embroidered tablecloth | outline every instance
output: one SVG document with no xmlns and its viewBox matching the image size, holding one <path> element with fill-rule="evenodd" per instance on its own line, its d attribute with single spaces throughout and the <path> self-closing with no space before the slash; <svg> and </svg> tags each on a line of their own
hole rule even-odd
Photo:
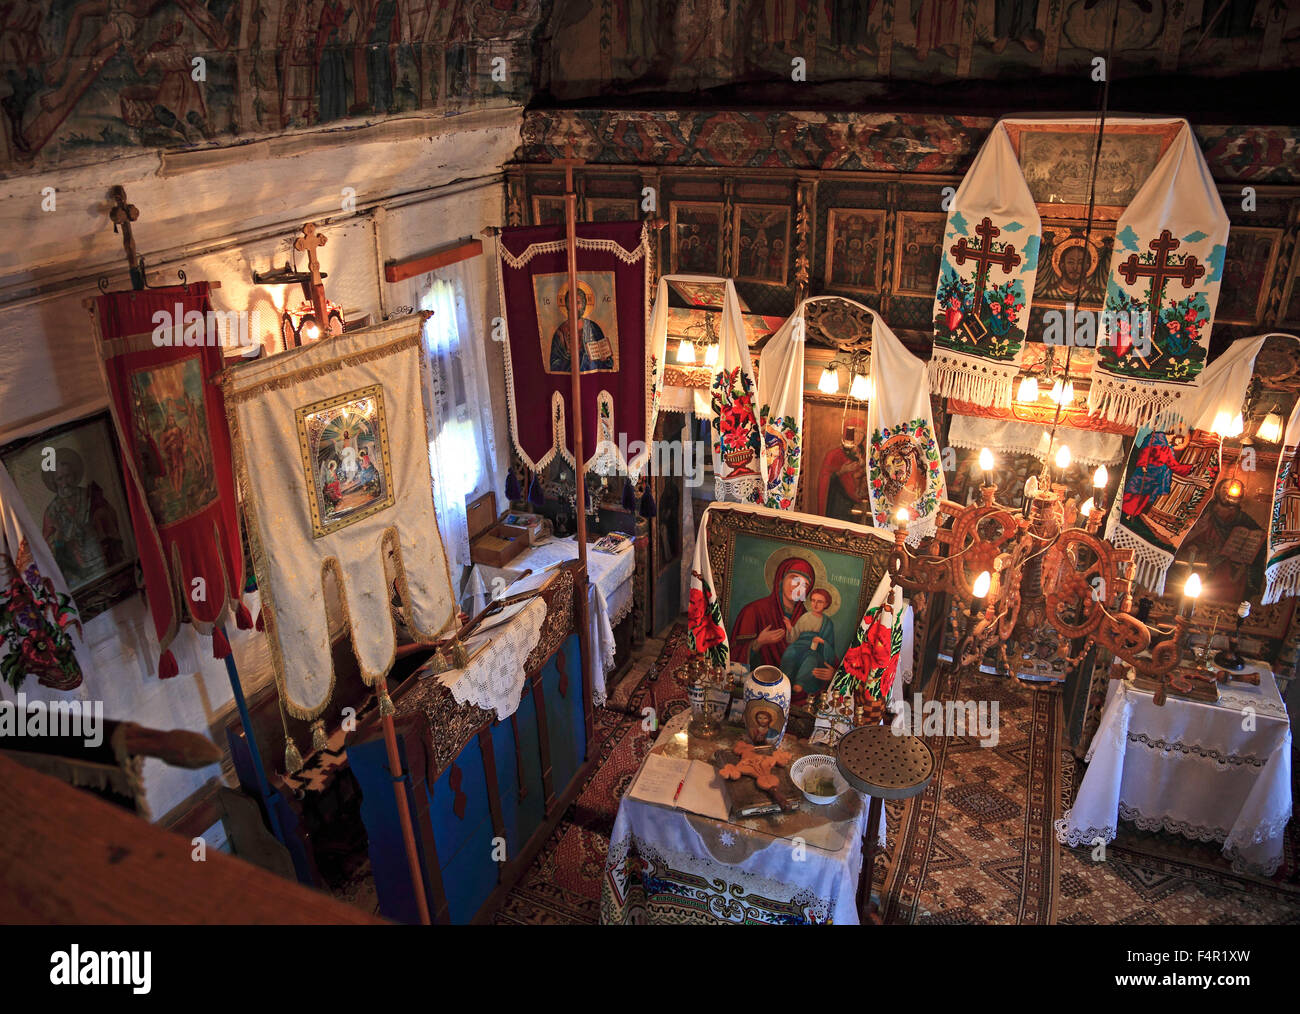
<svg viewBox="0 0 1300 1014">
<path fill-rule="evenodd" d="M 1073 806 L 1055 825 L 1058 841 L 1076 847 L 1115 839 L 1118 819 L 1132 820 L 1143 830 L 1164 829 L 1196 840 L 1221 842 L 1236 871 L 1272 876 L 1282 860 L 1284 829 L 1291 815 L 1291 736 L 1289 719 L 1271 672 L 1261 667 L 1259 687 L 1234 682 L 1223 686 L 1217 705 L 1169 696 L 1161 708 L 1153 704 L 1152 694 L 1119 679 L 1111 682 L 1101 721 L 1086 758 L 1089 764 Z"/>
<path fill-rule="evenodd" d="M 751 818 L 738 822 L 717 820 L 623 796 L 611 836 L 601 896 L 601 924 L 679 923 L 767 924 L 858 923 L 856 898 L 868 812 L 867 798 L 851 789 L 825 807 L 803 801 L 799 811 L 776 816 Z M 704 760 L 736 738 L 739 731 L 727 726 L 716 740 L 692 740 L 685 732 L 691 713 L 683 711 L 665 724 L 652 751 Z M 878 840 L 885 843 L 884 810 Z"/>
</svg>

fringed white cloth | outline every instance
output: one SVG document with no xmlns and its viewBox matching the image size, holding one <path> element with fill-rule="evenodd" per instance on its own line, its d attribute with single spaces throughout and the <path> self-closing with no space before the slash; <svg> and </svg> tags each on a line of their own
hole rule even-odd
<svg viewBox="0 0 1300 1014">
<path fill-rule="evenodd" d="M 1107 537 L 1116 547 L 1134 550 L 1134 577 L 1139 585 L 1163 595 L 1166 571 L 1200 515 L 1212 500 L 1221 465 L 1221 438 L 1212 431 L 1224 429 L 1226 421 L 1239 412 L 1252 375 L 1255 359 L 1268 335 L 1238 340 L 1203 373 L 1203 386 L 1185 391 L 1172 408 L 1148 420 L 1137 429 L 1118 495 L 1114 498 L 1107 524 Z M 1203 485 L 1200 496 L 1180 496 L 1174 486 L 1177 480 Z"/>
<path fill-rule="evenodd" d="M 1103 319 L 1105 334 L 1098 334 L 1098 357 L 1089 397 L 1089 412 L 1126 425 L 1141 426 L 1197 389 L 1206 390 L 1211 384 L 1204 371 L 1225 256 L 1229 221 L 1213 179 L 1190 126 L 1182 119 L 1134 121 L 1151 125 L 1177 125 L 1177 134 L 1118 220 L 1104 309 L 1120 316 Z M 1151 322 L 1144 335 L 1141 321 Z"/>
<path fill-rule="evenodd" d="M 1004 124 L 999 122 L 988 136 L 952 199 L 943 236 L 943 250 L 934 308 L 934 351 L 929 366 L 929 383 L 935 394 L 968 402 L 1010 408 L 1013 382 L 1019 371 L 1026 326 L 1031 310 L 1041 232 L 1040 216 Z"/>
</svg>

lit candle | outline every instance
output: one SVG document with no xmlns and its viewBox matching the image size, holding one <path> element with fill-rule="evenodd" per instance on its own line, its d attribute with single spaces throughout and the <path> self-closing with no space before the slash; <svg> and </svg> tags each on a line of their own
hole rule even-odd
<svg viewBox="0 0 1300 1014">
<path fill-rule="evenodd" d="M 895 521 L 900 528 L 906 528 L 911 519 L 910 511 L 905 507 L 900 507 L 895 514 Z"/>
<path fill-rule="evenodd" d="M 1063 444 L 1058 450 L 1055 459 L 1058 480 L 1064 482 L 1065 478 L 1065 474 L 1071 463 L 1072 457 L 1069 447 Z"/>
<path fill-rule="evenodd" d="M 1184 587 L 1184 595 L 1189 601 L 1187 618 L 1191 619 L 1194 613 L 1195 604 L 1202 590 L 1202 584 L 1200 576 L 1193 572 L 1188 578 Z"/>
<path fill-rule="evenodd" d="M 974 583 L 973 588 L 973 597 L 977 600 L 982 600 L 986 598 L 989 592 L 991 584 L 991 575 L 989 571 L 984 571 L 979 574 Z"/>
<path fill-rule="evenodd" d="M 994 459 L 991 452 L 988 448 L 984 448 L 980 451 L 978 459 L 980 468 L 983 474 L 983 483 L 986 487 L 992 485 L 990 474 L 994 466 Z"/>
<path fill-rule="evenodd" d="M 1079 513 L 1085 520 L 1089 518 L 1094 508 L 1094 500 L 1090 498 L 1083 503 L 1079 509 Z"/>
<path fill-rule="evenodd" d="M 1098 467 L 1094 473 L 1093 482 L 1093 486 L 1098 489 L 1104 489 L 1108 483 L 1108 470 L 1104 464 Z"/>
</svg>

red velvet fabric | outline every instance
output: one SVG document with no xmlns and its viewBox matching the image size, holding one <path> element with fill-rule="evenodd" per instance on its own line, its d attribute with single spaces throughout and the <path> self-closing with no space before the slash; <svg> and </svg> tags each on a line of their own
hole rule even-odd
<svg viewBox="0 0 1300 1014">
<path fill-rule="evenodd" d="M 227 611 L 237 609 L 243 582 L 243 558 L 230 439 L 222 389 L 211 379 L 223 369 L 223 350 L 217 344 L 159 346 L 154 339 L 162 310 L 172 317 L 195 311 L 205 314 L 211 307 L 207 282 L 149 290 L 111 293 L 97 297 L 101 348 L 111 396 L 132 523 L 145 580 L 147 598 L 161 648 L 165 654 L 181 622 L 192 620 L 205 626 L 226 620 Z M 176 666 L 164 663 L 159 675 Z"/>
</svg>

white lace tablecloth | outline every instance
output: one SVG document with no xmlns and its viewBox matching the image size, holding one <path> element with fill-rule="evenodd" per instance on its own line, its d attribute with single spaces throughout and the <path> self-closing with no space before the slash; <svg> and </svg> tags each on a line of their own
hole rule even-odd
<svg viewBox="0 0 1300 1014">
<path fill-rule="evenodd" d="M 525 662 L 538 643 L 547 609 L 544 600 L 538 598 L 507 606 L 508 613 L 503 618 L 491 617 L 487 622 L 496 625 L 482 634 L 469 637 L 465 646 L 472 659 L 464 670 L 453 670 L 440 674 L 437 678 L 450 689 L 456 702 L 495 711 L 498 718 L 504 720 L 517 711 L 526 679 Z"/>
<path fill-rule="evenodd" d="M 675 922 L 773 923 L 824 922 L 858 924 L 856 898 L 862 862 L 862 845 L 868 818 L 868 798 L 852 791 L 827 808 L 804 803 L 807 812 L 827 814 L 820 827 L 807 828 L 790 837 L 759 831 L 748 825 L 781 818 L 757 818 L 743 825 L 710 818 L 622 796 L 612 832 L 602 892 L 601 917 L 602 923 Z M 690 719 L 689 710 L 672 717 L 661 730 L 657 745 L 683 732 Z M 885 844 L 885 813 L 882 807 L 879 842 Z"/>
<path fill-rule="evenodd" d="M 605 554 L 588 547 L 589 597 L 589 637 L 593 655 L 592 672 L 593 700 L 601 706 L 606 700 L 605 676 L 614 666 L 615 644 L 613 630 L 630 612 L 632 607 L 635 552 L 630 543 L 620 554 Z M 514 595 L 541 585 L 549 576 L 548 568 L 569 560 L 576 560 L 578 555 L 576 538 L 552 538 L 544 543 L 531 547 L 511 561 L 509 568 L 496 568 L 477 563 L 471 570 L 466 588 L 466 612 L 474 616 L 495 598 Z M 521 578 L 521 574 L 529 569 L 533 573 Z"/>
<path fill-rule="evenodd" d="M 1197 840 L 1221 842 L 1236 871 L 1271 876 L 1282 862 L 1284 828 L 1292 813 L 1290 721 L 1270 671 L 1261 672 L 1259 687 L 1238 683 L 1223 685 L 1218 705 L 1168 696 L 1163 706 L 1157 708 L 1150 693 L 1121 680 L 1112 680 L 1100 724 L 1086 757 L 1089 764 L 1072 808 L 1055 824 L 1058 841 L 1076 847 L 1114 840 L 1118 819 L 1133 820 L 1140 829 L 1172 831 Z"/>
</svg>

